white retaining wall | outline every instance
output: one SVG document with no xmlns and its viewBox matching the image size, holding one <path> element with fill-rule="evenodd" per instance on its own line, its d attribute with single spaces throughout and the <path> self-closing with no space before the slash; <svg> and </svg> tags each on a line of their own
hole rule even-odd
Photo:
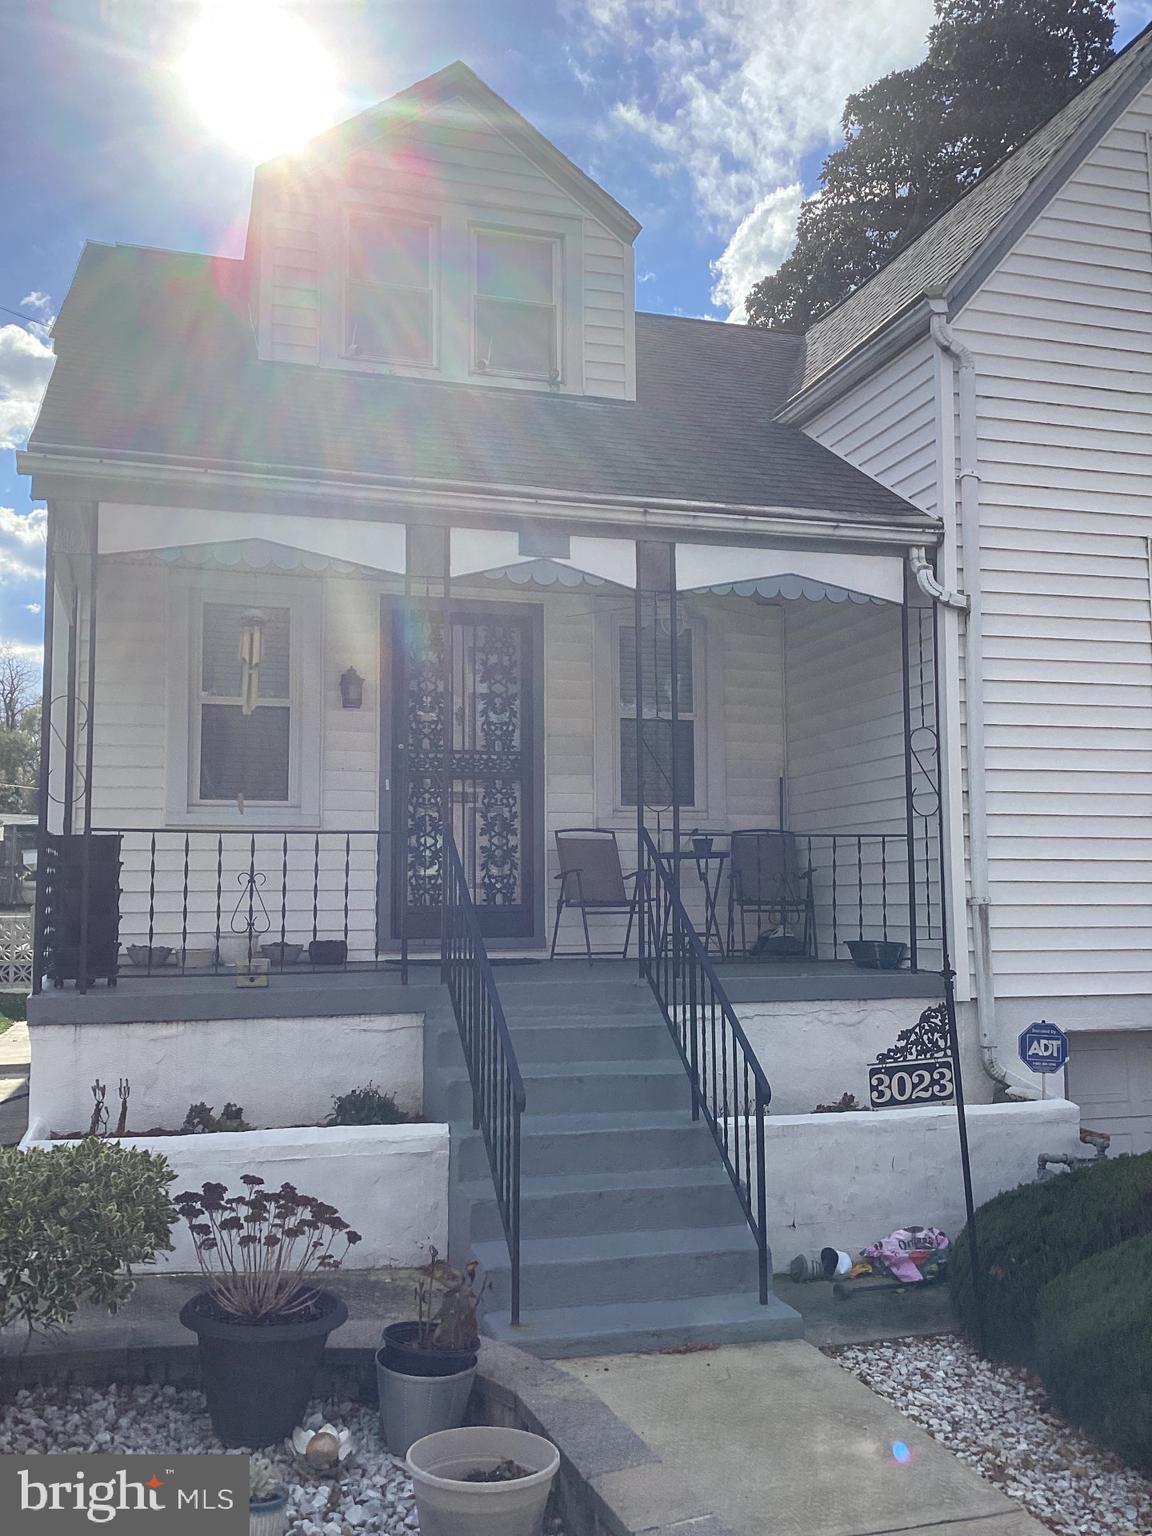
<svg viewBox="0 0 1152 1536">
<path fill-rule="evenodd" d="M 410 1124 L 397 1126 L 312 1127 L 170 1137 L 128 1137 L 123 1144 L 163 1154 L 177 1174 L 171 1193 L 200 1188 L 205 1181 L 222 1181 L 232 1195 L 242 1193 L 241 1174 L 261 1175 L 271 1189 L 290 1181 L 301 1192 L 331 1203 L 364 1240 L 350 1249 L 344 1267 L 362 1269 L 427 1263 L 429 1243 L 447 1252 L 449 1128 L 446 1124 Z M 198 1264 L 185 1223 L 180 1219 L 172 1230 L 173 1253 L 159 1256 L 156 1269 L 180 1273 L 198 1270 Z M 63 1145 L 48 1140 L 50 1127 L 42 1120 L 34 1120 L 21 1147 Z"/>
<path fill-rule="evenodd" d="M 204 1101 L 219 1111 L 227 1100 L 242 1105 L 247 1122 L 259 1126 L 313 1126 L 330 1114 L 333 1096 L 372 1081 L 395 1096 L 400 1107 L 413 1114 L 421 1111 L 423 1087 L 423 1017 L 422 1013 L 301 1018 L 262 1018 L 140 1023 L 34 1024 L 30 1028 L 32 1062 L 29 1113 L 61 1132 L 87 1129 L 92 1109 L 91 1085 L 96 1078 L 108 1086 L 108 1107 L 113 1126 L 119 1109 L 115 1091 L 120 1078 L 131 1084 L 128 1125 L 132 1131 L 179 1128 L 191 1103 Z"/>
<path fill-rule="evenodd" d="M 896 1043 L 899 1032 L 914 1025 L 933 998 L 906 997 L 883 999 L 735 1003 L 735 1010 L 772 1086 L 772 1114 L 807 1115 L 819 1103 L 835 1102 L 845 1092 L 854 1093 L 858 1102 L 868 1103 L 867 1066 Z M 962 1050 L 967 1096 L 974 1101 L 989 1098 L 992 1084 L 980 1068 L 974 1051 Z M 962 1037 L 962 1047 L 970 1043 Z"/>
<path fill-rule="evenodd" d="M 854 1252 L 903 1225 L 937 1225 L 955 1239 L 965 1221 L 956 1110 L 953 1105 L 841 1114 L 770 1115 L 765 1121 L 769 1237 L 776 1270 L 786 1269 L 792 1257 L 829 1245 Z M 1080 1109 L 1065 1099 L 1027 1103 L 970 1105 L 968 1123 L 975 1199 L 978 1206 L 1000 1192 L 1034 1180 L 1039 1153 L 1084 1153 L 1079 1141 Z"/>
</svg>

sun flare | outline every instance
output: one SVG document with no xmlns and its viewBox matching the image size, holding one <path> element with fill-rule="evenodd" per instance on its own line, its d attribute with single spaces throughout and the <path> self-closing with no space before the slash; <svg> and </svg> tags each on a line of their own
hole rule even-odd
<svg viewBox="0 0 1152 1536">
<path fill-rule="evenodd" d="M 335 66 L 315 34 L 274 0 L 210 0 L 201 8 L 176 67 L 191 101 L 208 128 L 237 152 L 258 162 L 298 146 L 339 120 L 342 101 Z"/>
</svg>

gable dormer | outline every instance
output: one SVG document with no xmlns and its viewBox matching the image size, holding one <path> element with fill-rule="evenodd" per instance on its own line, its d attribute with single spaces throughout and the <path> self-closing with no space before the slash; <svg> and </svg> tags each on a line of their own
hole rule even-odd
<svg viewBox="0 0 1152 1536">
<path fill-rule="evenodd" d="M 630 215 L 462 64 L 455 64 L 315 140 L 302 151 L 257 168 L 249 233 L 252 304 L 261 359 L 492 387 L 635 399 L 633 242 L 640 226 Z"/>
</svg>

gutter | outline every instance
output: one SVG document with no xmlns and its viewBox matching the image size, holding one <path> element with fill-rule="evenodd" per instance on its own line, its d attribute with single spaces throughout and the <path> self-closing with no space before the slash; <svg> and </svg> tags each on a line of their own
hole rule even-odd
<svg viewBox="0 0 1152 1536">
<path fill-rule="evenodd" d="M 388 477 L 343 477 L 319 470 L 285 474 L 274 469 L 240 470 L 211 463 L 128 461 L 96 452 L 90 455 L 25 450 L 16 457 L 20 474 L 80 480 L 104 479 L 112 482 L 211 490 L 226 494 L 261 492 L 285 497 L 336 498 L 346 503 L 433 511 L 443 515 L 475 514 L 513 520 L 539 517 L 542 511 L 592 524 L 762 536 L 774 534 L 792 540 L 833 538 L 905 548 L 937 541 L 942 532 L 924 517 L 849 519 L 825 510 L 573 493 L 534 487 L 494 485 L 481 486 L 449 481 L 409 481 Z"/>
<path fill-rule="evenodd" d="M 997 1043 L 995 986 L 990 927 L 990 888 L 987 831 L 984 657 L 983 649 L 980 484 L 974 356 L 954 335 L 948 323 L 945 300 L 933 298 L 930 334 L 935 347 L 950 360 L 958 383 L 960 527 L 967 600 L 949 605 L 968 609 L 964 635 L 965 708 L 970 880 L 976 1003 L 981 1060 L 985 1072 L 1001 1090 L 1019 1092 L 996 1055 Z M 913 566 L 918 584 L 927 592 L 924 573 Z"/>
</svg>

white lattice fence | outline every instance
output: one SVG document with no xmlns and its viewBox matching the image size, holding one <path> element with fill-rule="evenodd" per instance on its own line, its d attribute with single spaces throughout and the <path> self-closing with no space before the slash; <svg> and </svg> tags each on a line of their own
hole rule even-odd
<svg viewBox="0 0 1152 1536">
<path fill-rule="evenodd" d="M 0 989 L 20 991 L 31 987 L 33 954 L 31 914 L 0 914 Z"/>
</svg>

